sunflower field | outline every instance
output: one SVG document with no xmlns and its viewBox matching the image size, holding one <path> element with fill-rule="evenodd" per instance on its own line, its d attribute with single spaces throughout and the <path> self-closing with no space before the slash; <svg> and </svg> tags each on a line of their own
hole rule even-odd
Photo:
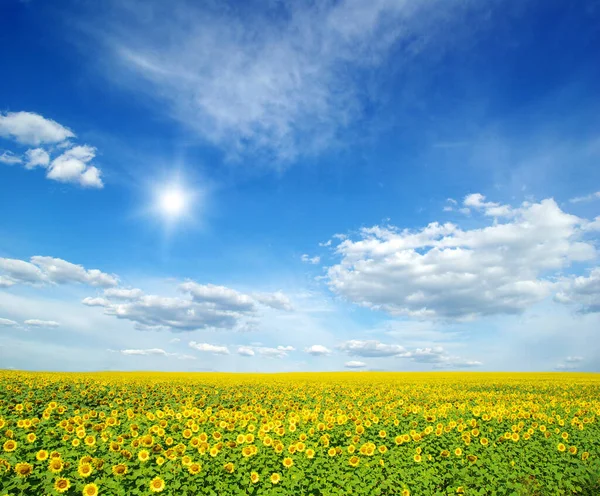
<svg viewBox="0 0 600 496">
<path fill-rule="evenodd" d="M 600 495 L 600 377 L 596 374 L 380 373 L 376 372 L 300 374 L 34 373 L 0 370 L 0 495 L 201 495 L 415 495 Z"/>
</svg>

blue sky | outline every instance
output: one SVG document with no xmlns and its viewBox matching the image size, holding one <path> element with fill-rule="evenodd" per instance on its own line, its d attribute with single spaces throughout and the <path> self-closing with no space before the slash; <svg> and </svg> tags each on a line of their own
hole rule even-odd
<svg viewBox="0 0 600 496">
<path fill-rule="evenodd" d="M 550 0 L 428 1 L 207 2 L 7 0 L 0 7 L 0 216 L 0 367 L 45 370 L 183 370 L 254 371 L 349 370 L 599 370 L 600 288 L 600 144 L 599 99 L 600 1 L 570 3 Z"/>
</svg>

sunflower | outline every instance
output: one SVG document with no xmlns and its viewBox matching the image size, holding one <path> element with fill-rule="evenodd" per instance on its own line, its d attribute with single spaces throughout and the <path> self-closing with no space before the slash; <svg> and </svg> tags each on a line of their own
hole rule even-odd
<svg viewBox="0 0 600 496">
<path fill-rule="evenodd" d="M 112 473 L 116 476 L 122 476 L 126 474 L 128 470 L 128 469 L 127 465 L 123 464 L 119 464 L 112 467 Z"/>
<path fill-rule="evenodd" d="M 421 455 L 417 454 L 415 454 L 413 458 L 415 462 L 419 463 L 423 460 L 422 459 Z"/>
<path fill-rule="evenodd" d="M 410 496 L 410 491 L 408 489 L 404 489 L 401 494 L 401 496 Z"/>
<path fill-rule="evenodd" d="M 352 456 L 349 460 L 349 464 L 353 467 L 357 467 L 360 461 L 360 459 L 356 456 Z"/>
<path fill-rule="evenodd" d="M 254 484 L 258 483 L 259 479 L 259 474 L 256 472 L 251 472 L 250 477 L 251 482 Z"/>
<path fill-rule="evenodd" d="M 467 456 L 467 460 L 472 463 L 475 463 L 477 461 L 478 457 L 475 455 L 470 454 L 468 455 Z"/>
<path fill-rule="evenodd" d="M 589 452 L 585 451 L 587 452 L 583 452 L 581 456 L 581 459 L 584 461 L 588 459 L 590 455 Z"/>
<path fill-rule="evenodd" d="M 191 463 L 188 467 L 188 472 L 192 475 L 197 475 L 201 470 L 202 466 L 198 463 L 194 462 L 195 463 Z"/>
<path fill-rule="evenodd" d="M 17 463 L 14 469 L 18 476 L 21 477 L 26 477 L 30 475 L 33 471 L 33 467 L 31 464 L 27 463 Z"/>
<path fill-rule="evenodd" d="M 61 472 L 64 466 L 64 465 L 61 459 L 57 458 L 51 458 L 48 466 L 49 470 L 53 473 L 57 473 Z"/>
<path fill-rule="evenodd" d="M 36 433 L 29 433 L 28 435 L 27 433 L 26 440 L 30 443 L 31 443 L 35 441 L 37 437 L 35 434 Z"/>
<path fill-rule="evenodd" d="M 41 449 L 43 450 L 39 450 L 36 455 L 36 459 L 39 461 L 44 461 L 48 459 L 49 455 L 48 451 Z"/>
<path fill-rule="evenodd" d="M 315 452 L 314 450 L 309 448 L 309 449 L 306 450 L 306 457 L 310 459 L 314 458 L 315 454 Z"/>
<path fill-rule="evenodd" d="M 158 456 L 156 460 L 157 465 L 161 466 L 162 465 L 166 462 L 165 458 L 161 456 Z"/>
<path fill-rule="evenodd" d="M 89 435 L 85 437 L 84 441 L 87 446 L 94 446 L 96 443 L 96 439 L 93 435 Z"/>
<path fill-rule="evenodd" d="M 461 456 L 462 454 L 462 449 L 460 448 L 456 448 L 454 452 L 455 455 L 457 456 Z"/>
<path fill-rule="evenodd" d="M 61 477 L 61 478 L 56 479 L 54 486 L 55 490 L 60 493 L 64 493 L 65 492 L 70 488 L 71 484 L 69 480 Z"/>
<path fill-rule="evenodd" d="M 149 452 L 146 450 L 141 450 L 138 454 L 138 460 L 141 462 L 146 462 L 149 458 Z"/>
<path fill-rule="evenodd" d="M 281 478 L 280 474 L 278 473 L 273 473 L 270 478 L 271 483 L 273 484 L 277 484 L 280 482 Z"/>
<path fill-rule="evenodd" d="M 78 469 L 78 473 L 81 477 L 85 478 L 89 477 L 92 473 L 93 472 L 93 468 L 91 464 L 89 463 L 83 463 L 79 465 Z"/>
<path fill-rule="evenodd" d="M 566 447 L 563 443 L 559 443 L 557 447 L 557 448 L 559 452 L 564 452 L 566 449 Z"/>
<path fill-rule="evenodd" d="M 292 459 L 288 457 L 286 457 L 283 461 L 283 463 L 284 467 L 289 468 L 294 465 L 294 463 Z"/>
<path fill-rule="evenodd" d="M 158 477 L 155 477 L 150 483 L 150 491 L 155 493 L 162 492 L 165 488 L 165 482 L 162 478 Z"/>
<path fill-rule="evenodd" d="M 337 454 L 337 450 L 333 447 L 328 450 L 328 455 L 331 457 L 335 456 Z"/>
<path fill-rule="evenodd" d="M 14 452 L 16 449 L 18 445 L 17 442 L 11 439 L 10 439 L 3 444 L 3 450 L 6 452 Z"/>
<path fill-rule="evenodd" d="M 576 446 L 572 446 L 569 448 L 569 452 L 572 456 L 573 455 L 577 454 L 577 448 Z"/>
<path fill-rule="evenodd" d="M 225 472 L 226 471 L 229 473 L 233 473 L 235 469 L 235 467 L 233 463 L 230 462 L 224 465 Z"/>
<path fill-rule="evenodd" d="M 97 496 L 99 491 L 99 490 L 98 486 L 94 483 L 90 483 L 85 485 L 82 491 L 82 495 L 85 496 Z"/>
</svg>

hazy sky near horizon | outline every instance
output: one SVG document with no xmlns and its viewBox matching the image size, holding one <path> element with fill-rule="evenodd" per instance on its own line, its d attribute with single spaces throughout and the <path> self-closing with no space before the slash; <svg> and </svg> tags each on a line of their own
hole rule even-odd
<svg viewBox="0 0 600 496">
<path fill-rule="evenodd" d="M 299 371 L 369 370 L 600 371 L 600 63 L 600 1 L 518 0 L 349 0 L 217 2 L 117 0 L 2 1 L 0 9 L 0 368 L 40 370 Z"/>
</svg>

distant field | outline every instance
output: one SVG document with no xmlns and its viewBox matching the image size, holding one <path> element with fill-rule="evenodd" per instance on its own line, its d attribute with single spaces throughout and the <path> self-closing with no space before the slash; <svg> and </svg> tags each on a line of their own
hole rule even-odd
<svg viewBox="0 0 600 496">
<path fill-rule="evenodd" d="M 0 371 L 0 495 L 136 495 L 158 493 L 165 495 L 449 495 L 600 495 L 600 374 L 370 373 L 279 374 L 204 374 L 130 373 L 64 374 Z"/>
</svg>

